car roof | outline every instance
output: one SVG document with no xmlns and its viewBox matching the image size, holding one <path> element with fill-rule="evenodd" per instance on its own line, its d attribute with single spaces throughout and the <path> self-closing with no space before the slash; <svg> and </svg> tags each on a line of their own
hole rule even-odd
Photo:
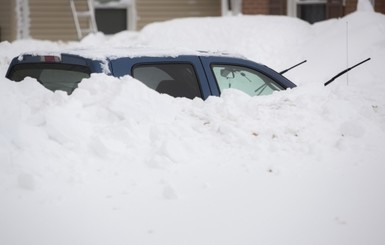
<svg viewBox="0 0 385 245">
<path fill-rule="evenodd" d="M 177 49 L 163 49 L 144 47 L 122 47 L 104 48 L 96 47 L 94 48 L 86 48 L 70 49 L 66 49 L 59 51 L 40 51 L 24 53 L 19 56 L 19 60 L 23 60 L 22 59 L 24 55 L 39 56 L 44 56 L 48 55 L 51 56 L 72 55 L 81 57 L 86 58 L 92 60 L 105 60 L 107 59 L 112 60 L 120 58 L 152 57 L 167 57 L 190 56 L 207 56 L 228 57 L 232 57 L 244 59 L 246 58 L 238 54 L 233 54 L 217 51 L 218 52 L 208 51 L 200 51 L 189 49 L 175 48 Z"/>
</svg>

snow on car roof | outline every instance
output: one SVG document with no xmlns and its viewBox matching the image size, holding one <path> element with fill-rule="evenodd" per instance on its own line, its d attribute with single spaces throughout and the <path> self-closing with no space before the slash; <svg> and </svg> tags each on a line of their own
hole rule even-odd
<svg viewBox="0 0 385 245">
<path fill-rule="evenodd" d="M 50 55 L 59 56 L 62 54 L 69 54 L 76 55 L 87 58 L 95 60 L 115 59 L 125 57 L 132 57 L 130 58 L 139 57 L 175 57 L 183 55 L 210 56 L 219 56 L 230 57 L 245 58 L 244 56 L 237 54 L 232 54 L 219 51 L 200 51 L 196 50 L 179 48 L 173 49 L 163 49 L 147 47 L 110 47 L 106 48 L 88 48 L 70 49 L 66 49 L 59 51 L 41 51 L 24 53 L 19 56 L 21 57 L 24 55 Z"/>
</svg>

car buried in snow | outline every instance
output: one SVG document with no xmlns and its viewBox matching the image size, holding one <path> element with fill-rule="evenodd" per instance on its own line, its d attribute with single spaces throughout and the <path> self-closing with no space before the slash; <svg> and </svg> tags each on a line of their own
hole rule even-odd
<svg viewBox="0 0 385 245">
<path fill-rule="evenodd" d="M 192 99 L 196 97 L 205 99 L 211 96 L 219 96 L 223 90 L 230 88 L 238 89 L 252 96 L 267 95 L 277 91 L 295 87 L 296 85 L 279 73 L 264 65 L 251 61 L 239 56 L 222 53 L 194 51 L 189 52 L 183 51 L 150 51 L 146 49 L 109 49 L 103 52 L 92 50 L 75 50 L 57 53 L 31 53 L 22 54 L 12 60 L 6 74 L 7 78 L 16 82 L 20 82 L 26 77 L 34 78 L 45 87 L 52 91 L 61 90 L 66 92 L 70 95 L 84 78 L 89 78 L 92 73 L 104 73 L 116 77 L 129 75 L 142 82 L 150 88 L 174 97 L 183 97 Z"/>
</svg>

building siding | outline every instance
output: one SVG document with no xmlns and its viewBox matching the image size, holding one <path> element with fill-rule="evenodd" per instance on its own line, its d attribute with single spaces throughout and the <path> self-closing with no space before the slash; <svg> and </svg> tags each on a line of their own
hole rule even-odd
<svg viewBox="0 0 385 245">
<path fill-rule="evenodd" d="M 374 9 L 375 11 L 380 13 L 385 14 L 385 0 L 374 0 Z M 358 0 L 347 0 L 346 7 L 346 14 L 354 12 L 357 8 L 357 4 Z"/>
<path fill-rule="evenodd" d="M 385 0 L 375 0 L 375 11 L 378 12 L 385 14 Z"/>
<path fill-rule="evenodd" d="M 142 28 L 149 23 L 155 22 L 164 21 L 176 18 L 191 17 L 219 16 L 221 15 L 221 0 L 137 0 L 138 23 L 137 24 L 138 29 Z"/>
<path fill-rule="evenodd" d="M 269 6 L 268 1 L 264 0 L 243 0 L 242 5 L 242 10 L 243 14 L 249 15 L 264 14 L 268 14 L 269 10 Z"/>
<path fill-rule="evenodd" d="M 70 7 L 68 0 L 30 0 L 30 17 L 31 21 L 30 34 L 32 38 L 54 40 L 61 40 L 65 41 L 77 39 L 75 27 Z M 175 18 L 188 17 L 215 16 L 221 16 L 221 0 L 141 0 L 137 0 L 137 10 L 138 16 L 137 29 L 139 30 L 149 23 L 157 21 L 163 21 Z"/>
<path fill-rule="evenodd" d="M 16 11 L 15 1 L 13 0 L 2 0 L 1 6 L 0 9 L 0 41 L 8 40 L 10 41 L 15 40 L 17 36 L 17 32 Z"/>
<path fill-rule="evenodd" d="M 345 7 L 345 9 L 344 14 L 346 15 L 351 13 L 357 10 L 357 6 L 358 0 L 346 0 Z M 374 10 L 379 13 L 385 14 L 385 0 L 374 0 Z"/>
<path fill-rule="evenodd" d="M 287 0 L 271 0 L 270 3 L 269 10 L 269 14 L 272 15 L 287 15 Z"/>
<path fill-rule="evenodd" d="M 357 0 L 346 0 L 344 10 L 344 14 L 346 15 L 351 13 L 355 11 L 356 11 L 357 7 Z"/>
<path fill-rule="evenodd" d="M 287 11 L 287 0 L 243 0 L 242 3 L 242 9 L 244 14 L 249 15 L 257 14 L 270 15 L 286 15 Z"/>
<path fill-rule="evenodd" d="M 278 15 L 287 15 L 287 6 L 288 0 L 242 0 L 242 10 L 243 14 L 249 14 Z M 327 18 L 341 17 L 357 10 L 357 4 L 358 0 L 327 0 Z M 374 7 L 375 11 L 381 13 L 385 14 L 385 0 L 374 0 Z M 343 4 L 345 1 L 345 7 Z"/>
<path fill-rule="evenodd" d="M 37 39 L 43 39 L 56 41 L 60 40 L 64 41 L 77 40 L 76 30 L 68 0 L 29 0 L 30 26 L 30 37 Z M 138 15 L 137 28 L 139 30 L 149 23 L 168 20 L 176 18 L 190 17 L 221 16 L 221 0 L 137 0 L 137 11 Z M 8 40 L 13 42 L 17 37 L 17 25 L 15 0 L 2 0 L 0 11 L 0 41 Z M 242 5 L 243 14 L 286 14 L 287 0 L 243 0 Z M 355 11 L 357 7 L 357 0 L 345 0 L 346 5 L 342 7 L 342 15 L 346 15 Z M 375 11 L 385 14 L 385 0 L 375 0 Z M 335 13 L 336 9 L 330 9 L 334 12 L 329 17 L 338 17 L 340 11 Z M 328 0 L 328 2 L 344 2 L 339 0 Z"/>
<path fill-rule="evenodd" d="M 67 41 L 70 40 L 76 40 L 77 38 L 75 26 L 72 14 L 68 0 L 29 0 L 30 10 L 30 33 L 31 37 L 36 39 L 59 40 Z"/>
</svg>

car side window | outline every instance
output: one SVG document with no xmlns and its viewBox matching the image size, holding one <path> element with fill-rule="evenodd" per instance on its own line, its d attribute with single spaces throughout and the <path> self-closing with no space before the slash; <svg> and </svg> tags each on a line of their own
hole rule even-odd
<svg viewBox="0 0 385 245">
<path fill-rule="evenodd" d="M 184 97 L 192 99 L 196 97 L 202 98 L 197 77 L 193 65 L 188 63 L 155 63 L 151 64 L 145 63 L 147 64 L 139 64 L 134 66 L 132 72 L 133 77 L 139 80 L 149 87 L 161 93 L 165 93 L 170 95 L 174 97 Z"/>
<path fill-rule="evenodd" d="M 262 73 L 247 67 L 232 65 L 212 65 L 211 67 L 216 79 L 219 88 L 222 93 L 224 89 L 232 88 L 237 89 L 243 91 L 251 96 L 268 95 L 273 93 L 274 91 L 283 90 L 283 88 L 279 85 L 272 79 L 263 74 Z"/>
</svg>

